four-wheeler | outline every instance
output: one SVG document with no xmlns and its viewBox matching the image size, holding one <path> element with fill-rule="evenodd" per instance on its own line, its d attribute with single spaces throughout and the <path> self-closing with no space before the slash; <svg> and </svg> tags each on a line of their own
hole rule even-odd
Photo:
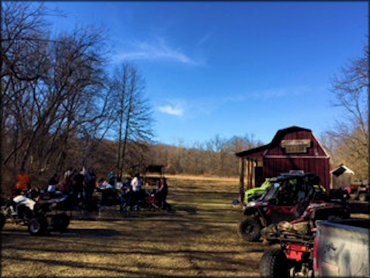
<svg viewBox="0 0 370 278">
<path fill-rule="evenodd" d="M 313 261 L 312 252 L 315 233 L 315 229 L 310 226 L 309 221 L 305 221 L 301 219 L 290 222 L 284 221 L 278 224 L 274 224 L 262 230 L 262 236 L 267 244 L 279 244 L 279 249 L 266 249 L 260 261 L 260 273 L 261 277 L 281 278 L 290 277 L 313 277 Z"/>
<path fill-rule="evenodd" d="M 63 196 L 62 198 L 46 200 L 39 200 L 39 198 L 32 199 L 32 198 L 22 195 L 15 196 L 16 197 L 1 201 L 0 220 L 0 229 L 2 229 L 8 219 L 9 220 L 17 224 L 28 226 L 28 230 L 31 235 L 43 235 L 47 233 L 49 226 L 54 230 L 61 232 L 66 230 L 69 224 L 69 216 L 64 212 L 58 212 L 58 206 L 66 200 L 67 196 Z"/>
<path fill-rule="evenodd" d="M 308 209 L 310 204 L 314 205 L 324 203 L 326 207 L 322 213 L 343 215 L 345 217 L 349 217 L 350 211 L 346 202 L 342 199 L 332 199 L 324 191 L 322 186 L 319 186 L 319 178 L 313 174 L 296 173 L 294 174 L 285 174 L 280 176 L 275 179 L 271 188 L 259 199 L 251 202 L 245 207 L 244 212 L 245 218 L 239 223 L 238 232 L 245 241 L 259 241 L 261 229 L 273 223 L 277 223 L 281 221 L 291 221 L 300 217 Z"/>
<path fill-rule="evenodd" d="M 320 203 L 311 203 L 307 209 L 301 217 L 290 222 L 283 221 L 276 224 L 272 224 L 262 230 L 261 232 L 264 243 L 271 244 L 279 243 L 279 249 L 267 249 L 261 259 L 260 264 L 260 273 L 262 277 L 313 277 L 314 240 L 317 233 L 317 220 L 326 220 L 337 221 L 347 216 L 340 213 L 342 211 L 334 209 L 332 205 L 328 203 L 322 202 Z"/>
</svg>

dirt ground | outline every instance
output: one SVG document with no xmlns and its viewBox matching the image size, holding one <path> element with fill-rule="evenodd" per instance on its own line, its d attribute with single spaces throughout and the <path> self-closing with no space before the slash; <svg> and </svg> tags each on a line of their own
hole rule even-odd
<svg viewBox="0 0 370 278">
<path fill-rule="evenodd" d="M 95 221 L 78 220 L 78 215 L 72 220 L 68 231 L 62 234 L 54 232 L 47 236 L 37 237 L 29 235 L 26 227 L 7 223 L 2 233 L 2 247 L 1 268 L 2 276 L 32 277 L 36 276 L 47 277 L 57 276 L 106 277 L 238 277 L 258 276 L 258 264 L 265 247 L 260 243 L 244 243 L 236 233 L 238 221 L 242 215 L 241 208 L 232 206 L 232 201 L 238 198 L 238 179 L 197 178 L 187 177 L 170 177 L 168 181 L 170 188 L 168 200 L 173 207 L 174 212 L 134 212 L 129 216 L 123 216 L 118 211 L 108 210 L 100 214 Z"/>
</svg>

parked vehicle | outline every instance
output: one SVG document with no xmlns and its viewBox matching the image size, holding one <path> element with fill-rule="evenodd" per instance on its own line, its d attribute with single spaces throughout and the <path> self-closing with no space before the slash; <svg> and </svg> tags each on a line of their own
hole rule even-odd
<svg viewBox="0 0 370 278">
<path fill-rule="evenodd" d="M 0 222 L 0 229 L 2 229 L 8 219 L 9 220 L 17 224 L 28 226 L 28 230 L 31 235 L 44 235 L 50 227 L 57 231 L 62 231 L 66 230 L 69 224 L 69 216 L 64 212 L 60 212 L 57 210 L 58 204 L 63 202 L 66 200 L 66 196 L 58 199 L 42 200 L 36 201 L 26 196 L 20 195 L 9 199 L 1 201 Z"/>
<path fill-rule="evenodd" d="M 142 180 L 143 180 L 143 184 L 146 185 L 155 186 L 160 180 L 160 179 L 165 177 L 164 172 L 165 166 L 163 165 L 150 165 L 146 167 Z"/>
<path fill-rule="evenodd" d="M 259 241 L 261 229 L 273 223 L 277 223 L 281 221 L 291 221 L 298 218 L 304 213 L 309 213 L 316 204 L 326 209 L 319 212 L 329 215 L 341 215 L 345 218 L 350 217 L 350 210 L 344 198 L 340 198 L 340 195 L 332 198 L 326 194 L 321 186 L 318 186 L 318 177 L 313 174 L 288 174 L 277 177 L 272 186 L 260 199 L 251 202 L 245 207 L 244 212 L 245 218 L 239 223 L 238 231 L 241 237 L 246 241 Z"/>
<path fill-rule="evenodd" d="M 324 203 L 314 204 L 310 205 L 303 215 L 299 218 L 290 222 L 284 221 L 276 224 L 272 224 L 262 230 L 262 238 L 264 238 L 264 243 L 272 244 L 279 243 L 279 249 L 267 249 L 261 259 L 260 266 L 260 273 L 262 277 L 313 277 L 314 271 L 313 263 L 314 257 L 315 238 L 318 238 L 317 229 L 318 224 L 321 221 L 331 219 L 331 221 L 342 221 L 343 215 L 331 209 L 333 208 Z"/>
<path fill-rule="evenodd" d="M 279 249 L 267 249 L 262 256 L 260 263 L 260 271 L 261 277 L 283 278 L 286 277 L 313 277 L 312 257 L 313 241 L 315 233 L 315 229 L 310 225 L 310 221 L 301 219 L 290 222 L 284 221 L 272 227 L 271 226 L 264 229 L 262 233 L 265 241 L 269 244 L 279 243 Z"/>
<path fill-rule="evenodd" d="M 267 191 L 271 188 L 272 184 L 275 181 L 272 179 L 266 179 L 262 184 L 260 187 L 251 188 L 251 189 L 245 191 L 244 198 L 244 204 L 246 205 L 251 201 L 258 199 Z"/>
<path fill-rule="evenodd" d="M 361 181 L 355 181 L 357 182 L 353 182 L 347 189 L 347 190 L 350 195 L 351 199 L 358 200 L 364 202 L 370 199 L 369 185 L 363 183 L 365 182 Z"/>
<path fill-rule="evenodd" d="M 369 245 L 370 219 L 346 219 L 348 220 L 330 221 L 316 221 L 317 229 L 316 236 L 314 240 L 313 255 L 313 267 L 315 277 L 326 277 L 330 276 L 343 277 L 353 277 L 355 276 L 370 277 L 369 260 Z"/>
</svg>

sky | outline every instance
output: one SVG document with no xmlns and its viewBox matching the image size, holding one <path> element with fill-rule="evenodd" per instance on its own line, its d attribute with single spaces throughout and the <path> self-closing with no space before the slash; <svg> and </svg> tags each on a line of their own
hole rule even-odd
<svg viewBox="0 0 370 278">
<path fill-rule="evenodd" d="M 336 74 L 353 59 L 361 56 L 368 39 L 368 2 L 362 2 L 139 2 L 46 2 L 45 6 L 62 11 L 66 17 L 49 17 L 55 32 L 71 30 L 76 26 L 96 25 L 104 27 L 111 51 L 111 59 L 106 68 L 112 69 L 124 62 L 134 63 L 145 80 L 145 96 L 153 109 L 155 142 L 176 145 L 190 146 L 210 140 L 217 135 L 223 138 L 250 135 L 263 143 L 269 143 L 277 130 L 295 125 L 311 129 L 318 138 L 325 131 L 335 128 L 336 120 L 343 115 L 343 110 L 334 106 L 335 98 L 330 88 L 331 81 Z"/>
</svg>

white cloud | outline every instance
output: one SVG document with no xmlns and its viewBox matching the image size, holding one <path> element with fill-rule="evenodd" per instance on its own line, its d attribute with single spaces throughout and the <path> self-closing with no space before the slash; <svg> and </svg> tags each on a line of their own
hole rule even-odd
<svg viewBox="0 0 370 278">
<path fill-rule="evenodd" d="M 119 62 L 123 60 L 136 60 L 140 59 L 145 60 L 166 60 L 178 62 L 186 64 L 197 64 L 197 62 L 192 59 L 178 49 L 171 48 L 163 39 L 159 39 L 149 42 L 133 42 L 130 49 L 125 50 L 120 53 L 115 57 L 115 61 Z"/>
<path fill-rule="evenodd" d="M 184 111 L 183 110 L 183 109 L 179 107 L 175 107 L 170 105 L 166 105 L 164 106 L 158 107 L 158 110 L 163 113 L 175 116 L 182 116 Z"/>
</svg>

